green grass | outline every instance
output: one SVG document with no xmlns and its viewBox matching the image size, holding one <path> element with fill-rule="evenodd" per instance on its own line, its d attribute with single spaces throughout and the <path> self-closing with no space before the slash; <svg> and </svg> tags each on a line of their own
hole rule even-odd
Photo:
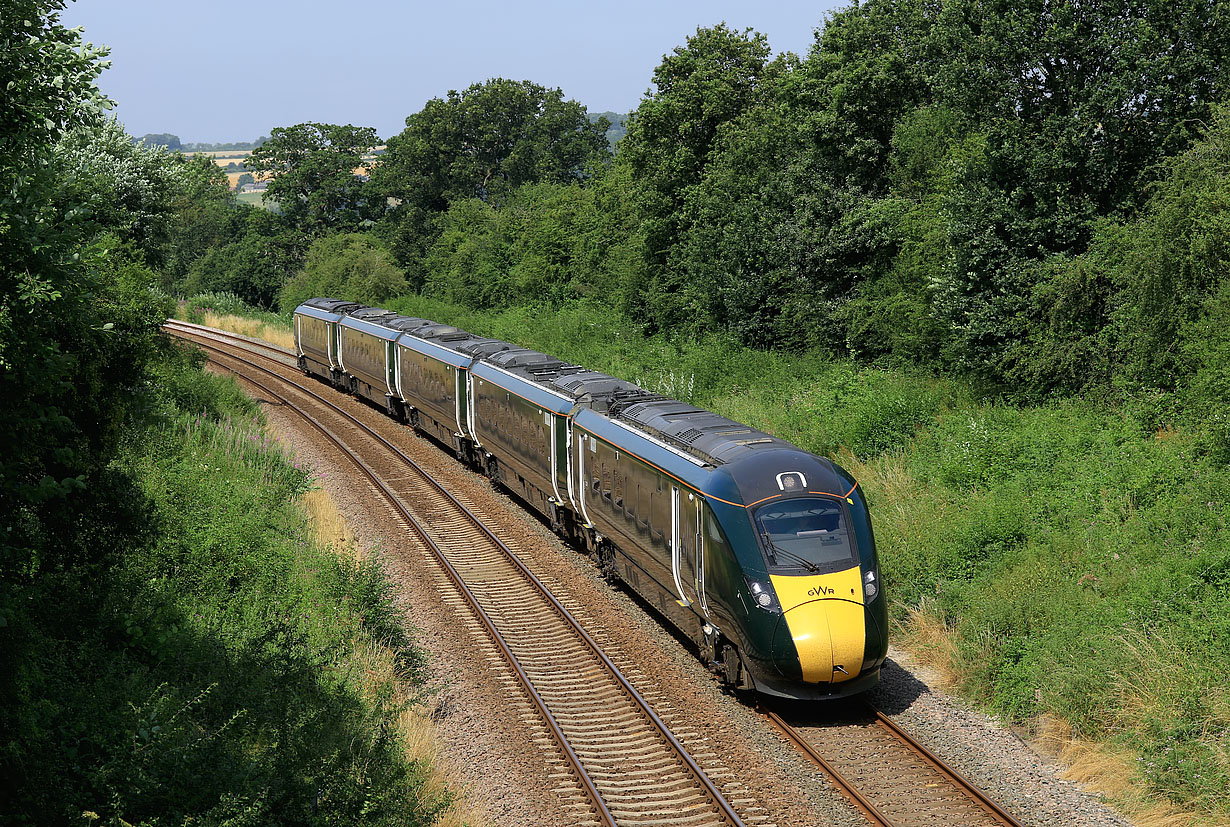
<svg viewBox="0 0 1230 827">
<path fill-rule="evenodd" d="M 379 644 L 395 652 L 403 679 L 412 680 L 419 660 L 391 603 L 389 585 L 375 564 L 354 561 L 315 541 L 297 499 L 313 482 L 262 429 L 257 407 L 230 382 L 204 373 L 186 356 L 173 353 L 156 373 L 149 424 L 133 433 L 116 468 L 115 484 L 125 484 L 134 529 L 119 539 L 113 564 L 60 583 L 51 574 L 29 598 L 27 637 L 41 629 L 18 681 L 24 692 L 21 732 L 5 735 L 6 758 L 20 757 L 17 784 L 0 808 L 30 824 L 104 823 L 117 825 L 428 824 L 441 801 L 424 799 L 425 767 L 407 758 L 395 734 L 404 696 L 391 682 L 376 683 L 355 653 Z"/>
<path fill-rule="evenodd" d="M 267 208 L 263 192 L 244 192 L 242 193 L 237 193 L 236 198 L 239 202 L 262 208 Z"/>
</svg>

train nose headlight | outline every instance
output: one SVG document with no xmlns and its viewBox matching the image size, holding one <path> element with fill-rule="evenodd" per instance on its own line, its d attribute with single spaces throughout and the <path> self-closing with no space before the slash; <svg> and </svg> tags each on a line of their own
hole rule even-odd
<svg viewBox="0 0 1230 827">
<path fill-rule="evenodd" d="M 759 607 L 766 609 L 774 609 L 776 604 L 772 591 L 761 583 L 755 581 L 748 583 L 752 598 Z"/>
<path fill-rule="evenodd" d="M 878 593 L 878 586 L 876 582 L 875 571 L 868 571 L 864 573 L 864 592 L 867 600 L 869 601 L 875 598 Z"/>
</svg>

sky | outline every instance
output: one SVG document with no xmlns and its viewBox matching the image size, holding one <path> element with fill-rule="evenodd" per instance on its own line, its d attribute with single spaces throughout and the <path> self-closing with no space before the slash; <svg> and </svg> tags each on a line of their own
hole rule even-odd
<svg viewBox="0 0 1230 827">
<path fill-rule="evenodd" d="M 101 90 L 117 102 L 116 113 L 131 134 L 172 133 L 185 142 L 251 141 L 277 127 L 308 121 L 374 126 L 383 139 L 402 130 L 406 117 L 420 110 L 428 100 L 494 77 L 527 80 L 562 91 L 594 111 L 630 112 L 649 88 L 655 66 L 699 27 L 723 22 L 737 29 L 751 27 L 767 35 L 771 49 L 805 55 L 834 0 L 816 3 L 667 0 L 493 2 L 489 0 L 426 3 L 374 0 L 364 3 L 212 0 L 205 4 L 127 0 L 76 0 L 62 14 L 64 24 L 84 27 L 86 41 L 110 46 L 112 66 L 98 79 Z"/>
</svg>

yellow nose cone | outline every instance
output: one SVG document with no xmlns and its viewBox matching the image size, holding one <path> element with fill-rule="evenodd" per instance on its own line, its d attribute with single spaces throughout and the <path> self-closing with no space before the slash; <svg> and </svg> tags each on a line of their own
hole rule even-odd
<svg viewBox="0 0 1230 827">
<path fill-rule="evenodd" d="M 824 575 L 802 576 L 771 575 L 771 580 L 784 611 L 784 618 L 798 654 L 804 682 L 839 683 L 857 676 L 861 670 L 865 643 L 864 612 L 860 570 L 857 566 L 845 571 Z"/>
</svg>

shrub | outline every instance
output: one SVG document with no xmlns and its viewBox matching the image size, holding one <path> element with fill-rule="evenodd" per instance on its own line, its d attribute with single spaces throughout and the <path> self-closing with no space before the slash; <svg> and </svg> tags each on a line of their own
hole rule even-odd
<svg viewBox="0 0 1230 827">
<path fill-rule="evenodd" d="M 314 297 L 331 297 L 347 299 L 371 305 L 380 304 L 408 290 L 405 274 L 395 265 L 389 252 L 375 236 L 364 233 L 347 233 L 320 238 L 311 245 L 302 269 L 281 288 L 278 305 L 287 314 L 304 301 Z"/>
</svg>

